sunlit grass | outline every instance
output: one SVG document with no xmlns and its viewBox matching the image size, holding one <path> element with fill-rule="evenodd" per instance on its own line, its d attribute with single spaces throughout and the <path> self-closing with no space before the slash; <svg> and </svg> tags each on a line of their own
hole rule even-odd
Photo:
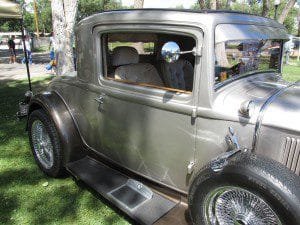
<svg viewBox="0 0 300 225">
<path fill-rule="evenodd" d="M 283 71 L 283 75 L 284 79 L 288 80 L 289 81 L 294 82 L 300 80 L 300 64 L 299 66 L 285 65 L 284 64 Z"/>
</svg>

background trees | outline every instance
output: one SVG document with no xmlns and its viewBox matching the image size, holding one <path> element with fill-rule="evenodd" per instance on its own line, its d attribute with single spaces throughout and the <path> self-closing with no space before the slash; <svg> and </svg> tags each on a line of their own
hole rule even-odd
<svg viewBox="0 0 300 225">
<path fill-rule="evenodd" d="M 79 0 L 78 11 L 78 20 L 91 15 L 95 13 L 104 11 L 116 9 L 120 9 L 122 8 L 122 4 L 120 0 Z"/>
<path fill-rule="evenodd" d="M 195 9 L 201 9 L 224 10 L 224 9 L 228 10 L 232 10 L 250 13 L 256 15 L 272 18 L 275 16 L 275 11 L 274 0 L 198 0 L 193 7 Z M 286 27 L 290 33 L 297 34 L 297 29 L 295 26 L 295 20 L 300 12 L 300 9 L 295 7 L 296 0 L 281 0 L 280 4 L 278 8 L 278 16 L 277 18 L 278 22 L 283 23 Z"/>
<path fill-rule="evenodd" d="M 55 36 L 55 48 L 58 59 L 57 72 L 60 74 L 74 70 L 73 59 L 73 29 L 76 21 L 80 20 L 95 13 L 110 10 L 123 8 L 121 0 L 36 0 L 37 5 L 38 23 L 39 30 L 43 33 L 50 33 L 53 29 Z M 275 13 L 274 0 L 197 0 L 195 4 L 192 8 L 197 9 L 209 9 L 216 10 L 223 9 L 240 11 L 272 18 L 274 18 Z M 295 27 L 295 18 L 300 17 L 300 9 L 294 7 L 296 0 L 281 0 L 281 3 L 278 8 L 278 21 L 284 24 L 290 33 L 292 33 L 300 35 L 300 22 L 299 24 L 297 33 L 297 27 Z M 33 1 L 26 3 L 24 14 L 24 23 L 28 31 L 33 32 L 36 30 L 33 12 Z M 0 31 L 13 31 L 20 30 L 20 24 L 9 20 L 0 20 Z M 143 6 L 144 0 L 134 0 L 133 8 L 142 8 Z M 25 0 L 19 0 L 22 2 L 25 4 Z"/>
<path fill-rule="evenodd" d="M 275 13 L 274 6 L 274 0 L 196 0 L 193 9 L 224 9 L 241 11 L 263 16 L 273 18 Z M 74 3 L 78 1 L 78 8 L 77 21 L 92 14 L 103 11 L 123 8 L 121 0 L 75 0 Z M 294 26 L 295 20 L 300 11 L 299 8 L 294 7 L 296 0 L 282 0 L 278 8 L 278 21 L 286 26 L 290 33 L 298 34 L 298 29 Z M 51 0 L 36 0 L 38 12 L 38 17 L 39 31 L 43 33 L 48 33 L 52 31 L 52 19 Z M 25 25 L 29 31 L 35 31 L 36 29 L 34 22 L 33 7 L 33 3 L 31 2 L 26 3 L 26 8 L 24 15 Z M 0 20 L 0 31 L 11 31 L 20 30 L 20 25 L 14 21 L 8 20 Z M 140 8 L 143 4 L 144 0 L 134 0 L 134 8 Z M 19 1 L 24 2 L 24 0 Z"/>
</svg>

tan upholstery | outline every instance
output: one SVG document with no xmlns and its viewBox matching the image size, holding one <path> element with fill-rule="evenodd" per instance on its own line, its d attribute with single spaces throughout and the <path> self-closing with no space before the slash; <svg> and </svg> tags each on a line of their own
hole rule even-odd
<svg viewBox="0 0 300 225">
<path fill-rule="evenodd" d="M 127 46 L 120 46 L 122 47 L 118 47 L 114 48 L 112 56 L 112 65 L 115 66 L 125 65 L 138 63 L 139 61 L 139 56 L 137 51 L 135 48 Z"/>
<path fill-rule="evenodd" d="M 189 61 L 182 59 L 180 59 L 176 62 L 171 63 L 165 62 L 164 61 L 161 65 L 161 70 L 165 83 L 168 87 L 183 90 L 191 91 L 192 89 L 193 83 L 193 79 L 194 71 L 193 67 Z"/>
<path fill-rule="evenodd" d="M 117 79 L 122 80 L 139 83 L 145 83 L 160 86 L 164 86 L 162 81 L 157 71 L 154 66 L 148 63 L 138 63 L 139 56 L 137 50 L 132 47 L 123 47 L 118 47 L 114 49 L 113 54 L 113 66 L 119 66 L 114 73 L 114 78 Z"/>
<path fill-rule="evenodd" d="M 157 71 L 154 66 L 148 63 L 137 63 L 139 64 L 134 64 L 122 66 L 118 67 L 115 71 L 115 79 L 126 80 L 138 83 L 145 83 L 160 86 L 164 86 L 162 81 Z"/>
</svg>

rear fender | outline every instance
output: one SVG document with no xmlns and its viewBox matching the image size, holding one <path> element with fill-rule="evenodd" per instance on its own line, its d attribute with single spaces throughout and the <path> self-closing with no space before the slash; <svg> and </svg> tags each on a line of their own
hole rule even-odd
<svg viewBox="0 0 300 225">
<path fill-rule="evenodd" d="M 66 104 L 60 95 L 53 91 L 48 92 L 44 92 L 36 95 L 31 98 L 29 105 L 28 114 L 28 119 L 31 112 L 37 109 L 43 109 L 47 114 L 52 121 L 53 121 L 59 135 L 63 151 L 64 159 L 65 164 L 72 161 L 82 158 L 84 156 L 83 151 L 83 147 L 80 135 L 72 117 Z"/>
</svg>

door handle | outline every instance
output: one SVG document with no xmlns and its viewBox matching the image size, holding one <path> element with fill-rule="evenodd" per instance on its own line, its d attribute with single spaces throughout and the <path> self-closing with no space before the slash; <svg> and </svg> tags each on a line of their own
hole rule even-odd
<svg viewBox="0 0 300 225">
<path fill-rule="evenodd" d="M 100 104 L 103 104 L 104 102 L 104 100 L 105 94 L 102 94 L 100 95 L 96 98 L 93 99 Z"/>
</svg>

